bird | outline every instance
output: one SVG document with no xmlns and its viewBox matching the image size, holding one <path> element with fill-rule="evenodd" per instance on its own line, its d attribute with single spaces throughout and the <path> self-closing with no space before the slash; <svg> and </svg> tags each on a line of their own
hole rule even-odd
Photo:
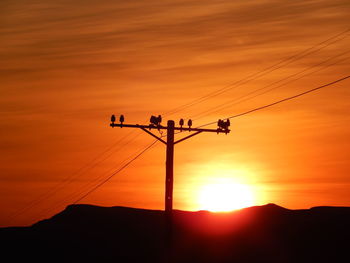
<svg viewBox="0 0 350 263">
<path fill-rule="evenodd" d="M 184 119 L 180 119 L 179 124 L 181 127 L 181 129 L 184 124 Z"/>
<path fill-rule="evenodd" d="M 219 119 L 218 122 L 218 126 L 220 129 L 223 128 L 223 120 Z"/>
<path fill-rule="evenodd" d="M 111 122 L 114 123 L 116 119 L 115 115 L 112 115 L 111 118 Z"/>
<path fill-rule="evenodd" d="M 157 119 L 158 123 L 157 125 L 159 126 L 161 124 L 162 120 L 161 114 L 160 116 L 159 114 Z"/>
<path fill-rule="evenodd" d="M 188 121 L 188 126 L 191 127 L 192 125 L 192 120 L 190 118 Z"/>
<path fill-rule="evenodd" d="M 120 119 L 120 123 L 123 124 L 124 120 L 124 115 L 121 115 L 119 121 Z"/>
<path fill-rule="evenodd" d="M 157 125 L 158 123 L 158 118 L 152 115 L 150 119 L 150 123 L 154 125 Z"/>
</svg>

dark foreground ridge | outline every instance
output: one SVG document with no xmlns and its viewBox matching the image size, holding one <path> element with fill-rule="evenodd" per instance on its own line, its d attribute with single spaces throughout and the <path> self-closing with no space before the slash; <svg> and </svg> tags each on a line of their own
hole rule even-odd
<svg viewBox="0 0 350 263">
<path fill-rule="evenodd" d="M 261 206 L 256 206 L 229 213 L 212 213 L 204 211 L 192 212 L 174 211 L 174 227 L 172 258 L 172 262 L 298 262 L 342 262 L 349 257 L 350 217 L 350 207 L 316 207 L 304 210 L 290 210 L 272 204 Z M 2 258 L 9 256 L 9 262 L 165 262 L 164 221 L 164 211 L 139 209 L 120 207 L 103 207 L 88 205 L 70 205 L 63 211 L 49 219 L 41 221 L 29 227 L 13 228 L 0 228 L 0 237 L 2 245 Z"/>
</svg>

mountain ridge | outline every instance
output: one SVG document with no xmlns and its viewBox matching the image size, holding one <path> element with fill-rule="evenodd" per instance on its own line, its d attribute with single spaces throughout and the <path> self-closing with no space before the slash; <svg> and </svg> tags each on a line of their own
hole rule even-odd
<svg viewBox="0 0 350 263">
<path fill-rule="evenodd" d="M 189 211 L 173 210 L 173 248 L 172 262 L 224 262 L 288 262 L 334 262 L 347 255 L 348 237 L 350 233 L 350 207 L 329 207 L 325 206 L 294 210 L 271 204 L 250 207 L 230 212 L 220 213 L 215 213 L 207 211 Z M 4 251 L 11 254 L 14 262 L 20 262 L 24 260 L 64 262 L 109 262 L 113 260 L 124 262 L 165 262 L 165 237 L 166 229 L 164 211 L 124 207 L 119 206 L 105 207 L 86 204 L 73 204 L 68 206 L 62 211 L 52 217 L 38 222 L 28 227 L 0 228 L 0 239 L 5 244 Z"/>
</svg>

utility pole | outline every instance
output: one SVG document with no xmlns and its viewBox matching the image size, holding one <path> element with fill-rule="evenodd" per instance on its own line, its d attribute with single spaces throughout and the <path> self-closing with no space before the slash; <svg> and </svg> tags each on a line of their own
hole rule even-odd
<svg viewBox="0 0 350 263">
<path fill-rule="evenodd" d="M 170 247 L 172 236 L 172 222 L 173 200 L 173 184 L 174 172 L 173 174 L 174 166 L 174 145 L 178 143 L 182 142 L 190 138 L 203 132 L 225 133 L 226 134 L 230 132 L 229 128 L 230 124 L 229 118 L 226 121 L 222 120 L 218 120 L 218 129 L 210 129 L 192 128 L 192 120 L 188 120 L 187 127 L 183 127 L 184 123 L 182 118 L 179 123 L 180 127 L 176 127 L 174 120 L 168 120 L 167 126 L 161 126 L 162 119 L 160 115 L 158 117 L 154 116 L 151 116 L 149 125 L 129 124 L 124 124 L 124 117 L 122 114 L 119 119 L 120 123 L 115 123 L 116 119 L 115 115 L 112 115 L 111 120 L 110 127 L 131 128 L 138 128 L 144 131 L 161 142 L 166 145 L 166 167 L 165 190 L 165 211 L 166 223 L 167 241 Z M 165 141 L 161 138 L 151 132 L 152 129 L 161 130 L 167 130 L 167 141 Z M 174 140 L 175 131 L 186 132 L 194 132 L 189 135 L 183 138 L 176 141 Z"/>
</svg>

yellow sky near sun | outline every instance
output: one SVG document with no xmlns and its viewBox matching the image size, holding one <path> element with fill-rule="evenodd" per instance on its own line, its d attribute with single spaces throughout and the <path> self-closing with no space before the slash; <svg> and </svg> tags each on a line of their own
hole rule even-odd
<svg viewBox="0 0 350 263">
<path fill-rule="evenodd" d="M 198 98 L 242 79 L 342 32 L 349 28 L 350 2 L 345 0 L 285 1 L 261 0 L 245 1 L 106 1 L 13 1 L 5 0 L 0 3 L 0 189 L 0 225 L 27 224 L 52 215 L 77 198 L 73 195 L 90 188 L 96 178 L 102 178 L 118 167 L 124 160 L 150 143 L 153 139 L 138 131 L 128 136 L 131 130 L 108 128 L 109 115 L 124 113 L 127 122 L 142 123 L 152 114 L 164 113 Z M 233 120 L 231 135 L 202 134 L 177 146 L 175 152 L 175 175 L 174 204 L 176 209 L 193 209 L 195 205 L 194 189 L 216 177 L 234 177 L 251 186 L 258 197 L 257 204 L 272 202 L 291 208 L 305 208 L 316 205 L 349 205 L 349 125 L 350 94 L 348 81 L 291 102 Z M 248 110 L 323 84 L 349 74 L 349 35 L 344 33 L 343 38 L 312 54 L 204 102 L 163 119 L 193 118 L 195 126 Z M 165 148 L 157 145 L 110 182 L 86 198 L 82 202 L 104 205 L 120 205 L 158 209 L 163 208 Z M 110 156 L 40 203 L 17 217 L 10 224 L 8 217 L 93 160 L 95 156 L 118 141 Z M 268 93 L 215 112 L 216 107 L 265 86 L 327 60 L 327 63 L 310 69 L 319 71 Z M 134 135 L 138 136 L 122 148 Z"/>
</svg>

